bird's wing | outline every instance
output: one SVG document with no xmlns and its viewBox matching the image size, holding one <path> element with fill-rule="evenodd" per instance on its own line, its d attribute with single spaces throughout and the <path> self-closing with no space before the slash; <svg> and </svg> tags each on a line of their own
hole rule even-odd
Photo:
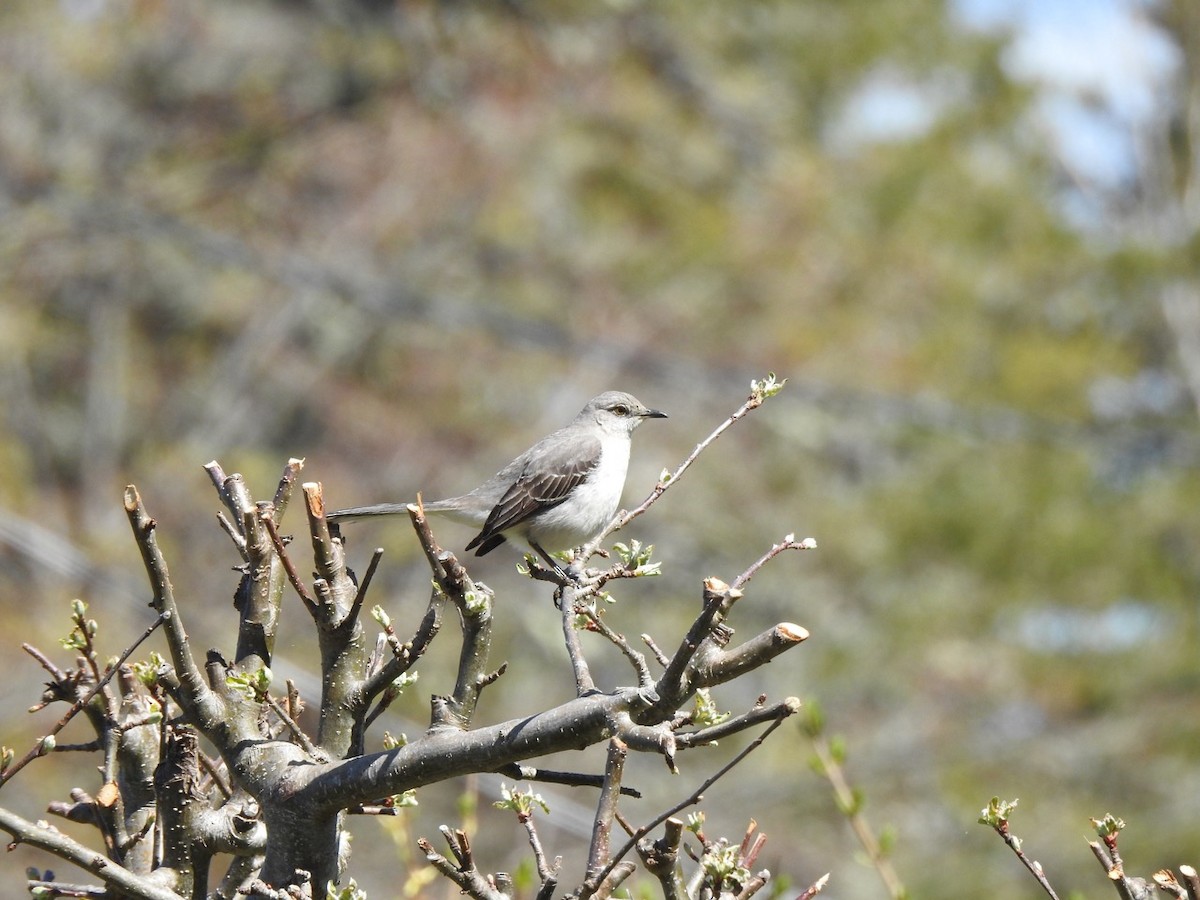
<svg viewBox="0 0 1200 900">
<path fill-rule="evenodd" d="M 491 511 L 481 531 L 467 546 L 467 551 L 480 546 L 479 556 L 496 546 L 502 541 L 492 540 L 534 514 L 562 503 L 578 485 L 582 483 L 600 462 L 601 442 L 596 436 L 575 441 L 547 440 L 530 451 L 529 458 L 518 476 Z"/>
</svg>

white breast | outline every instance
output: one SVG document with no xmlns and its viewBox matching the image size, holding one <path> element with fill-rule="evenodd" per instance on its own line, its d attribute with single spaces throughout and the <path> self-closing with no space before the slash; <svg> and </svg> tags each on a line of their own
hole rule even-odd
<svg viewBox="0 0 1200 900">
<path fill-rule="evenodd" d="M 599 463 L 586 480 L 578 486 L 564 502 L 530 518 L 520 531 L 527 539 L 531 538 L 549 552 L 569 549 L 581 545 L 594 537 L 610 523 L 620 505 L 629 462 L 631 441 L 628 434 L 605 435 L 603 439 Z"/>
</svg>

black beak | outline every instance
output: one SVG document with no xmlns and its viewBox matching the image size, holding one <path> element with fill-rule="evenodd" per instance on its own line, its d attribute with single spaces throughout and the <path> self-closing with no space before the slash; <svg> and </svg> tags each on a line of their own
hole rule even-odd
<svg viewBox="0 0 1200 900">
<path fill-rule="evenodd" d="M 667 414 L 655 409 L 647 409 L 642 415 L 643 418 L 668 418 Z"/>
</svg>

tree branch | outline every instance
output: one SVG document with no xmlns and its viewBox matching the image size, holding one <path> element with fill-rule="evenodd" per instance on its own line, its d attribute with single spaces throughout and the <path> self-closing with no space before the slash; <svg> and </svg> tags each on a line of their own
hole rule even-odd
<svg viewBox="0 0 1200 900">
<path fill-rule="evenodd" d="M 549 770 L 520 763 L 512 763 L 495 769 L 495 773 L 519 780 L 570 786 L 601 788 L 604 783 L 604 775 Z M 624 786 L 620 788 L 622 795 L 637 799 L 642 797 L 642 793 L 634 788 Z"/>
<path fill-rule="evenodd" d="M 779 624 L 731 650 L 715 650 L 695 666 L 696 685 L 705 686 L 732 681 L 749 671 L 769 663 L 772 659 L 807 639 L 810 632 L 798 625 L 786 622 Z"/>
<path fill-rule="evenodd" d="M 607 867 L 600 872 L 598 876 L 585 881 L 585 886 L 594 886 L 609 873 L 636 845 L 639 840 L 659 825 L 673 817 L 682 810 L 699 802 L 703 797 L 704 792 L 740 763 L 751 753 L 764 743 L 767 738 L 777 729 L 791 712 L 789 711 L 773 722 L 756 738 L 733 758 L 702 783 L 692 794 L 635 831 L 633 835 L 612 858 Z"/>
<path fill-rule="evenodd" d="M 87 693 L 75 700 L 67 711 L 45 736 L 39 739 L 26 755 L 9 766 L 0 773 L 0 788 L 4 785 L 31 761 L 47 752 L 46 738 L 55 736 L 103 689 L 137 648 L 159 628 L 166 619 L 165 613 L 160 613 L 153 624 L 146 629 L 141 636 L 128 646 L 102 677 Z M 67 676 L 31 645 L 23 644 L 23 649 L 41 661 L 57 682 Z"/>
<path fill-rule="evenodd" d="M 687 676 L 689 665 L 700 646 L 712 633 L 734 602 L 742 596 L 742 592 L 726 584 L 719 579 L 712 577 L 704 580 L 703 609 L 691 627 L 657 683 L 656 690 L 663 704 L 675 707 L 689 691 Z"/>
<path fill-rule="evenodd" d="M 360 591 L 347 571 L 344 546 L 341 540 L 332 536 L 324 514 L 325 509 L 321 483 L 307 482 L 302 485 L 317 578 L 314 583 L 318 609 L 315 618 L 321 655 L 322 688 L 317 745 L 331 758 L 342 758 L 355 749 L 356 738 L 361 737 L 365 706 L 359 703 L 369 655 L 359 615 L 362 602 L 355 602 Z"/>
<path fill-rule="evenodd" d="M 663 837 L 652 842 L 643 838 L 634 845 L 646 869 L 659 881 L 663 894 L 663 900 L 687 900 L 678 865 L 678 854 L 684 830 L 684 823 L 679 819 L 672 817 L 666 820 Z"/>
<path fill-rule="evenodd" d="M 779 721 L 800 711 L 801 703 L 797 697 L 789 697 L 780 702 L 769 706 L 757 706 L 745 713 L 713 726 L 676 735 L 677 746 L 681 749 L 689 749 L 707 745 L 752 727 L 766 721 Z"/>
<path fill-rule="evenodd" d="M 774 545 L 743 573 L 736 578 L 732 586 L 735 590 L 743 588 L 765 564 L 787 550 L 812 550 L 817 548 L 816 541 L 812 538 L 806 538 L 797 542 L 792 534 L 787 534 L 781 542 Z"/>
<path fill-rule="evenodd" d="M 666 478 L 658 482 L 643 502 L 630 511 L 620 513 L 600 535 L 583 548 L 582 559 L 588 559 L 608 535 L 624 527 L 648 510 L 670 487 L 674 486 L 700 455 L 730 427 L 762 404 L 768 396 L 777 391 L 773 374 L 767 378 L 771 384 L 752 382 L 751 393 L 741 407 L 714 429 L 712 433 L 698 444 L 687 458 Z"/>
<path fill-rule="evenodd" d="M 180 894 L 160 883 L 163 878 L 149 879 L 135 874 L 53 828 L 30 822 L 0 806 L 0 827 L 13 837 L 13 845 L 24 844 L 38 848 L 77 865 L 98 877 L 113 890 L 136 900 L 180 900 Z M 158 870 L 164 874 L 170 874 L 163 870 Z"/>
<path fill-rule="evenodd" d="M 225 703 L 208 686 L 188 644 L 188 640 L 176 602 L 166 563 L 155 536 L 156 523 L 146 511 L 135 486 L 129 485 L 125 488 L 124 501 L 125 509 L 148 574 L 153 594 L 151 605 L 164 619 L 168 648 L 178 676 L 181 690 L 180 699 L 185 710 L 207 731 L 214 728 L 226 718 Z"/>
<path fill-rule="evenodd" d="M 442 874 L 457 884 L 462 892 L 478 900 L 511 900 L 506 894 L 500 891 L 476 868 L 467 837 L 463 831 L 453 832 L 445 826 L 439 828 L 457 862 L 452 862 L 433 848 L 429 841 L 423 838 L 418 840 L 418 845 L 425 854 L 428 861 Z"/>
<path fill-rule="evenodd" d="M 596 631 L 606 638 L 623 654 L 633 667 L 636 673 L 639 686 L 646 690 L 652 688 L 654 680 L 643 654 L 633 649 L 626 638 L 609 627 L 598 614 L 592 604 L 578 603 L 576 609 L 590 622 L 592 630 Z"/>
<path fill-rule="evenodd" d="M 620 796 L 620 788 L 625 760 L 629 749 L 619 738 L 613 737 L 609 742 L 604 779 L 599 798 L 586 869 L 586 877 L 590 879 L 597 874 L 607 865 L 610 855 L 610 835 Z"/>
<path fill-rule="evenodd" d="M 562 588 L 559 597 L 559 604 L 561 615 L 561 626 L 565 645 L 573 672 L 577 696 L 581 697 L 593 692 L 597 689 L 583 652 L 578 630 L 576 626 L 577 606 L 584 602 L 585 590 L 573 585 L 567 585 Z"/>
</svg>

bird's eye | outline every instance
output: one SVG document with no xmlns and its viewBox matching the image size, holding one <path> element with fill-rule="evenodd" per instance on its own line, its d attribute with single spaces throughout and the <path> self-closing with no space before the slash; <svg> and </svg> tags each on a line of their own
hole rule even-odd
<svg viewBox="0 0 1200 900">
<path fill-rule="evenodd" d="M 612 407 L 610 411 L 619 416 L 625 416 L 629 415 L 630 411 L 628 407 L 622 404 L 619 404 Z"/>
</svg>

